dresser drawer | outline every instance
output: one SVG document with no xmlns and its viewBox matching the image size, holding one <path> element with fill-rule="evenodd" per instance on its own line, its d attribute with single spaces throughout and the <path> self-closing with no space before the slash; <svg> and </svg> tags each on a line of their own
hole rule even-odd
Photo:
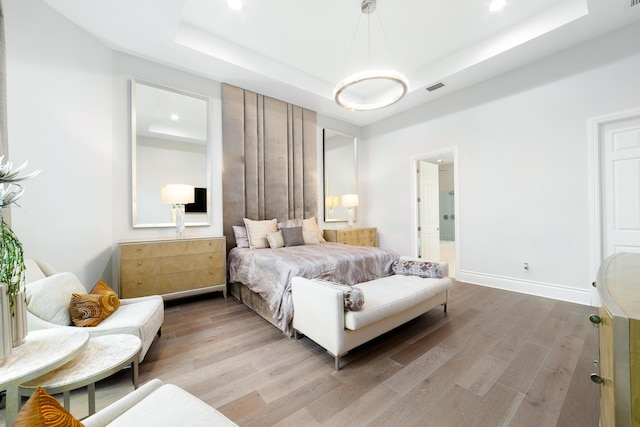
<svg viewBox="0 0 640 427">
<path fill-rule="evenodd" d="M 121 263 L 121 274 L 125 276 L 132 275 L 136 276 L 145 275 L 159 275 L 216 268 L 223 260 L 225 254 L 219 253 L 208 254 L 203 254 L 174 256 L 174 257 L 141 258 L 137 259 L 124 259 Z"/>
<path fill-rule="evenodd" d="M 158 243 L 146 242 L 123 244 L 121 247 L 121 256 L 123 260 L 128 259 L 154 258 L 161 257 L 169 257 L 188 254 L 219 252 L 224 249 L 224 239 L 208 239 L 204 240 L 195 240 L 191 241 L 187 240 Z"/>
<path fill-rule="evenodd" d="M 201 270 L 153 276 L 129 276 L 124 279 L 122 284 L 123 290 L 122 298 L 129 298 L 159 294 L 167 294 L 183 292 L 206 287 L 218 285 L 225 282 L 225 274 L 224 269 Z"/>
</svg>

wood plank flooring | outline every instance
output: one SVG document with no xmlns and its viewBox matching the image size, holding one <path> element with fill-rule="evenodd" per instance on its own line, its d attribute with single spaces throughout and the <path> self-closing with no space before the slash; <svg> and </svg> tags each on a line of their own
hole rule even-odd
<svg viewBox="0 0 640 427">
<path fill-rule="evenodd" d="M 456 282 L 451 292 L 447 315 L 438 308 L 351 352 L 342 359 L 342 370 L 334 372 L 333 357 L 307 338 L 292 340 L 231 297 L 225 301 L 219 293 L 167 303 L 162 335 L 152 346 L 140 368 L 140 384 L 156 377 L 178 385 L 210 404 L 241 426 L 530 426 L 598 426 L 600 389 L 588 379 L 598 355 L 597 331 L 587 319 L 593 308 L 549 299 Z M 132 390 L 129 372 L 124 371 L 96 384 L 97 409 L 104 407 Z M 72 393 L 71 409 L 76 417 L 87 415 L 86 390 Z"/>
</svg>

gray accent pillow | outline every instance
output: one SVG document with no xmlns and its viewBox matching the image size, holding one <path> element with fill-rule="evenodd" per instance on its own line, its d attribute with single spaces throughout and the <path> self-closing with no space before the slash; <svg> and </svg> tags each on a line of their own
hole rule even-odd
<svg viewBox="0 0 640 427">
<path fill-rule="evenodd" d="M 305 245 L 303 234 L 302 231 L 302 226 L 298 227 L 281 228 L 281 230 L 285 248 L 286 247 L 293 246 Z"/>
</svg>

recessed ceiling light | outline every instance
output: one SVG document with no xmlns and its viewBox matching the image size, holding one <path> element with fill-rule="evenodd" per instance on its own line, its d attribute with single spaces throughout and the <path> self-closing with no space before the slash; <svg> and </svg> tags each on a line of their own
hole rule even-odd
<svg viewBox="0 0 640 427">
<path fill-rule="evenodd" d="M 170 119 L 173 121 L 177 121 L 179 120 L 179 116 L 178 115 L 174 113 L 175 114 L 171 114 Z"/>
<path fill-rule="evenodd" d="M 493 12 L 497 11 L 503 8 L 506 4 L 506 0 L 493 0 L 490 5 L 489 9 L 492 13 Z"/>
<path fill-rule="evenodd" d="M 243 1 L 241 0 L 229 0 L 227 1 L 228 5 L 231 9 L 238 10 L 242 9 L 243 5 Z"/>
</svg>

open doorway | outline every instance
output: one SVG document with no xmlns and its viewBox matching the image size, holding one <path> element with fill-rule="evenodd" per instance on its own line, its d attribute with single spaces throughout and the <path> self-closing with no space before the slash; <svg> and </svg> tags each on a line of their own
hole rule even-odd
<svg viewBox="0 0 640 427">
<path fill-rule="evenodd" d="M 456 189 L 456 154 L 455 149 L 419 157 L 415 159 L 416 205 L 416 215 L 417 221 L 416 234 L 417 254 L 422 258 L 447 262 L 449 266 L 449 276 L 455 278 L 458 252 L 456 246 L 457 237 L 456 202 L 457 198 Z"/>
</svg>

